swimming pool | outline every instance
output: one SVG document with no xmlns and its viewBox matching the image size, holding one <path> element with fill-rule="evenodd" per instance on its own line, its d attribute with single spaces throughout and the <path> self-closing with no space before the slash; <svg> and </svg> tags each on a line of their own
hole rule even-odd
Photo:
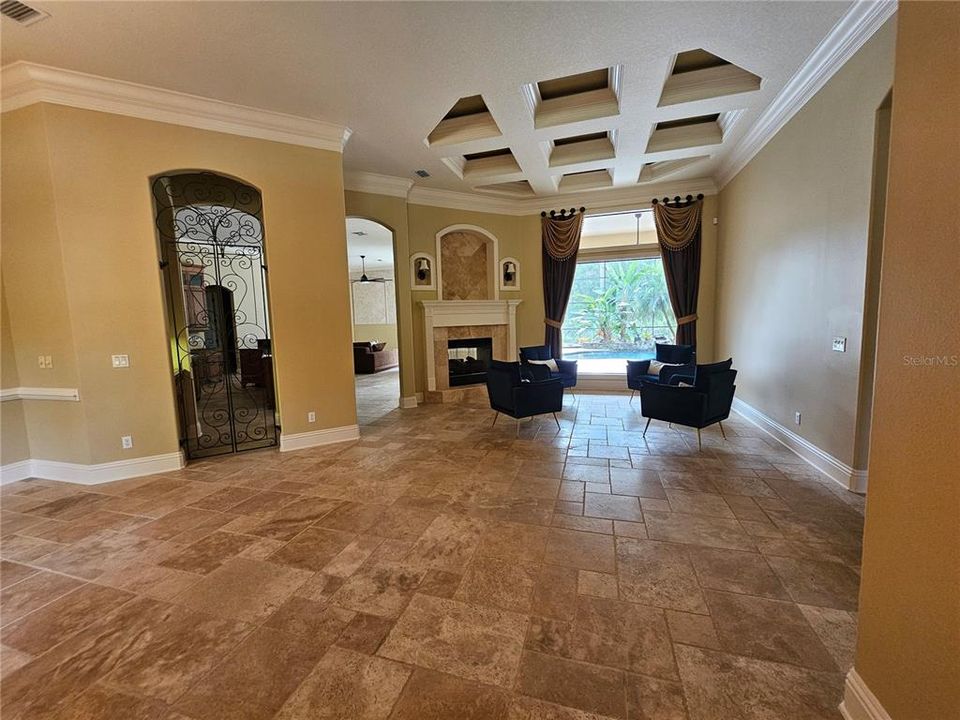
<svg viewBox="0 0 960 720">
<path fill-rule="evenodd" d="M 574 348 L 565 348 L 563 352 L 563 359 L 574 360 L 608 359 L 629 360 L 640 360 L 651 359 L 655 357 L 655 350 L 598 350 Z"/>
</svg>

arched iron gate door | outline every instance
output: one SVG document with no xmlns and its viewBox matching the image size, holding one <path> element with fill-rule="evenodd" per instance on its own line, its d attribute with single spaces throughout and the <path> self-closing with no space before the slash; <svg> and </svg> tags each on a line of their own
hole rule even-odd
<svg viewBox="0 0 960 720">
<path fill-rule="evenodd" d="M 279 429 L 276 419 L 261 198 L 256 188 L 212 173 L 186 173 L 156 177 L 153 184 L 161 257 L 168 293 L 169 330 L 178 402 L 181 442 L 189 459 L 275 446 Z"/>
</svg>

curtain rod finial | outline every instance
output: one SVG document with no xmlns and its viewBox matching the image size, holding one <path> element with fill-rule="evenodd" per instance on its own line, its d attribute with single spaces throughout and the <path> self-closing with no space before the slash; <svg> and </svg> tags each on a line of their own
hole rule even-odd
<svg viewBox="0 0 960 720">
<path fill-rule="evenodd" d="M 545 218 L 547 214 L 546 211 L 542 211 L 540 214 L 540 216 Z"/>
</svg>

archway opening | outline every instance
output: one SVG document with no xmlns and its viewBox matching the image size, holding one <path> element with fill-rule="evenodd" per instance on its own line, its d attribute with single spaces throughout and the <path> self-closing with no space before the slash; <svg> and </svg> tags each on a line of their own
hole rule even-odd
<svg viewBox="0 0 960 720">
<path fill-rule="evenodd" d="M 400 347 L 397 314 L 397 270 L 395 256 L 393 231 L 383 224 L 366 218 L 348 217 L 346 221 L 346 234 L 348 257 L 355 385 L 358 419 L 361 425 L 376 421 L 398 407 L 400 398 Z"/>
</svg>

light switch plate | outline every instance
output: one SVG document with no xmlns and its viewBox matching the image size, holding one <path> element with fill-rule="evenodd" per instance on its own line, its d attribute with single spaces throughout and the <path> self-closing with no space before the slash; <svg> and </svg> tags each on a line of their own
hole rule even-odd
<svg viewBox="0 0 960 720">
<path fill-rule="evenodd" d="M 117 355 L 112 355 L 112 367 L 117 368 L 125 368 L 129 367 L 129 356 L 125 354 L 121 354 Z"/>
<path fill-rule="evenodd" d="M 841 352 L 841 353 L 846 351 L 846 337 L 833 337 L 832 348 L 834 352 Z"/>
</svg>

